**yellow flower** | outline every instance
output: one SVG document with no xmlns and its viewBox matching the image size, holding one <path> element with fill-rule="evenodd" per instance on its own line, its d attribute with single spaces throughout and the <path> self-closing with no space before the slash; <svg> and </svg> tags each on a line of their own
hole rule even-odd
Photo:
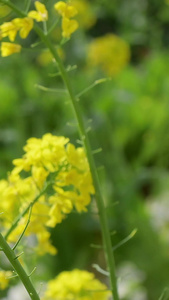
<svg viewBox="0 0 169 300">
<path fill-rule="evenodd" d="M 10 271 L 0 271 L 0 290 L 2 290 L 6 289 L 9 283 L 9 277 L 12 276 L 12 272 Z"/>
<path fill-rule="evenodd" d="M 92 12 L 91 2 L 90 2 L 86 0 L 74 0 L 71 2 L 73 6 L 77 9 L 78 13 L 77 19 L 80 27 L 85 28 L 83 29 L 88 29 L 92 27 L 96 22 L 96 17 L 93 11 Z"/>
<path fill-rule="evenodd" d="M 62 16 L 62 36 L 65 38 L 69 38 L 73 32 L 75 32 L 78 27 L 79 26 L 77 21 L 75 20 L 69 19 L 73 17 L 77 14 L 77 9 L 72 5 L 66 3 L 62 1 L 60 1 L 54 5 L 55 10 Z"/>
<path fill-rule="evenodd" d="M 1 34 L 2 38 L 5 37 L 7 37 L 8 36 L 10 41 L 13 42 L 15 39 L 17 32 L 18 29 L 16 27 L 12 22 L 7 22 L 3 23 L 0 27 Z"/>
<path fill-rule="evenodd" d="M 20 37 L 24 39 L 26 38 L 33 27 L 33 20 L 30 18 L 26 17 L 24 18 L 15 18 L 12 22 L 14 25 L 19 31 Z"/>
<path fill-rule="evenodd" d="M 62 17 L 67 18 L 71 18 L 75 16 L 78 12 L 76 8 L 72 5 L 66 3 L 62 1 L 57 2 L 54 6 L 55 9 Z"/>
<path fill-rule="evenodd" d="M 71 20 L 65 17 L 62 20 L 62 36 L 66 38 L 69 38 L 73 32 L 75 32 L 78 27 L 78 22 L 75 20 Z"/>
<path fill-rule="evenodd" d="M 58 170 L 60 164 L 64 161 L 66 156 L 65 149 L 65 145 L 68 143 L 69 139 L 62 136 L 58 137 L 52 135 L 52 134 L 48 133 L 43 136 L 42 139 L 32 138 L 28 139 L 26 146 L 24 147 L 24 151 L 26 152 L 22 159 L 17 159 L 13 161 L 13 163 L 20 171 L 23 170 L 27 171 L 33 166 L 38 166 L 36 167 L 42 166 L 46 168 L 49 172 L 54 172 Z"/>
<path fill-rule="evenodd" d="M 46 169 L 40 166 L 38 168 L 37 166 L 33 166 L 32 169 L 32 176 L 34 180 L 37 185 L 37 187 L 42 188 L 43 188 L 43 186 L 47 177 L 49 174 L 49 172 L 45 170 Z"/>
<path fill-rule="evenodd" d="M 40 255 L 47 252 L 51 254 L 55 254 L 56 250 L 50 243 L 50 235 L 47 230 L 46 226 L 53 227 L 64 219 L 74 208 L 79 212 L 86 211 L 87 207 L 91 200 L 91 194 L 94 194 L 94 190 L 89 166 L 85 152 L 82 147 L 77 148 L 73 145 L 69 143 L 69 139 L 62 136 L 58 137 L 49 133 L 44 135 L 41 139 L 35 138 L 30 138 L 24 148 L 25 153 L 22 158 L 12 161 L 15 167 L 8 175 L 7 180 L 0 180 L 0 192 L 1 196 L 0 207 L 0 211 L 4 212 L 1 217 L 1 223 L 5 231 L 11 227 L 11 221 L 13 220 L 34 202 L 29 225 L 25 233 L 25 236 L 35 235 L 37 239 L 37 245 L 36 249 Z M 21 218 L 16 228 L 8 238 L 8 242 L 15 242 L 23 231 L 28 219 L 28 214 Z M 51 184 L 50 189 L 38 198 L 39 193 L 46 187 L 46 183 Z M 24 171 L 24 178 L 22 178 L 22 171 Z"/>
<path fill-rule="evenodd" d="M 54 279 L 48 282 L 47 289 L 45 293 L 44 298 L 41 299 L 44 300 L 53 300 L 57 299 L 62 300 L 68 299 L 73 300 L 73 299 L 80 300 L 108 300 L 111 294 L 108 290 L 107 292 L 107 286 L 96 279 L 92 273 L 82 270 L 75 269 L 72 271 L 66 271 L 61 273 Z"/>
<path fill-rule="evenodd" d="M 39 1 L 35 1 L 35 6 L 36 10 L 31 11 L 28 13 L 28 17 L 35 19 L 37 22 L 46 21 L 48 20 L 48 12 L 44 4 L 40 3 Z"/>
<path fill-rule="evenodd" d="M 6 42 L 2 42 L 1 45 L 1 56 L 4 57 L 8 56 L 14 53 L 19 53 L 21 50 L 21 45 L 17 44 L 10 43 Z"/>
<path fill-rule="evenodd" d="M 89 46 L 88 51 L 88 65 L 91 66 L 99 66 L 107 75 L 112 76 L 116 75 L 117 74 L 125 67 L 128 62 L 130 58 L 130 51 L 129 46 L 124 40 L 113 34 L 107 34 L 104 36 L 100 37 L 93 40 Z"/>
<path fill-rule="evenodd" d="M 45 255 L 43 254 L 50 253 L 51 255 L 55 255 L 57 254 L 57 250 L 52 244 L 51 246 L 50 239 L 50 233 L 48 232 L 43 228 L 43 230 L 39 231 L 38 236 L 37 234 L 38 243 L 38 247 L 36 248 L 36 252 L 40 255 Z"/>
</svg>

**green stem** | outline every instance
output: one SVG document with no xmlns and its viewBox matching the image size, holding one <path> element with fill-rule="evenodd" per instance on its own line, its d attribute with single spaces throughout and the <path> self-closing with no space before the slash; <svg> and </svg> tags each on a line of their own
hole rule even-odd
<svg viewBox="0 0 169 300">
<path fill-rule="evenodd" d="M 32 0 L 27 0 L 26 6 L 25 9 L 25 13 L 28 13 L 29 10 L 31 5 Z"/>
<path fill-rule="evenodd" d="M 10 262 L 16 272 L 19 276 L 29 294 L 30 298 L 33 300 L 40 300 L 40 298 L 32 284 L 32 283 L 29 277 L 26 273 L 16 256 L 15 253 L 10 247 L 0 232 L 0 246 L 3 250 L 4 253 Z"/>
<path fill-rule="evenodd" d="M 101 193 L 99 180 L 89 141 L 88 135 L 85 128 L 78 100 L 74 94 L 68 75 L 60 59 L 54 46 L 50 41 L 48 37 L 44 35 L 43 31 L 35 23 L 34 29 L 48 48 L 53 55 L 58 65 L 62 78 L 69 93 L 71 104 L 76 118 L 78 123 L 79 132 L 84 145 L 89 163 L 95 189 L 95 195 L 98 209 L 99 213 L 102 233 L 104 246 L 106 253 L 106 257 L 107 263 L 109 270 L 110 276 L 111 288 L 113 292 L 113 300 L 119 300 L 118 292 L 117 287 L 117 280 L 115 272 L 115 266 L 113 250 L 112 248 L 107 219 L 105 207 L 103 198 Z M 8 0 L 0 0 L 0 2 L 4 3 L 13 9 L 17 13 L 22 17 L 25 17 L 25 14 L 21 11 L 13 4 Z"/>
<path fill-rule="evenodd" d="M 47 36 L 45 36 L 41 30 L 36 25 L 35 29 L 37 33 L 46 45 L 52 54 L 56 61 L 61 74 L 63 80 L 68 91 L 72 107 L 76 117 L 78 125 L 79 132 L 85 148 L 92 176 L 95 189 L 95 195 L 98 209 L 99 213 L 101 226 L 104 245 L 106 252 L 106 256 L 107 264 L 109 268 L 110 276 L 111 286 L 113 293 L 114 300 L 119 300 L 117 288 L 117 280 L 115 272 L 115 266 L 113 250 L 112 248 L 107 219 L 105 207 L 103 198 L 101 193 L 99 180 L 95 164 L 92 153 L 88 136 L 87 132 L 85 128 L 79 104 L 78 98 L 74 94 L 66 71 L 60 59 L 54 46 L 50 41 Z"/>
<path fill-rule="evenodd" d="M 113 300 L 119 300 L 117 288 L 117 281 L 115 271 L 115 265 L 113 251 L 111 243 L 106 213 L 105 207 L 100 188 L 100 185 L 98 176 L 89 141 L 88 135 L 85 128 L 78 100 L 74 94 L 66 71 L 59 57 L 53 44 L 49 41 L 48 37 L 44 36 L 42 32 L 39 34 L 53 55 L 57 63 L 62 77 L 66 87 L 69 93 L 70 101 L 71 99 L 71 104 L 77 120 L 79 132 L 85 148 L 92 176 L 95 189 L 95 195 L 98 209 L 99 213 L 101 226 L 104 245 L 106 252 L 106 258 L 109 269 L 110 276 L 111 286 L 113 293 Z"/>
</svg>

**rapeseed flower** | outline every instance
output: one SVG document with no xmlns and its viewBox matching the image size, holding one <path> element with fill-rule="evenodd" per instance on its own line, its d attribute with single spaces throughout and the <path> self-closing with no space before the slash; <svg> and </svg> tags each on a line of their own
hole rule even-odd
<svg viewBox="0 0 169 300">
<path fill-rule="evenodd" d="M 73 32 L 75 32 L 78 27 L 79 26 L 77 21 L 73 19 L 74 20 L 70 19 L 75 16 L 78 12 L 76 8 L 72 5 L 68 3 L 62 2 L 64 1 L 58 1 L 54 6 L 55 10 L 62 16 L 62 36 L 65 38 L 69 38 Z"/>
<path fill-rule="evenodd" d="M 0 290 L 3 290 L 7 288 L 9 283 L 9 277 L 13 276 L 12 275 L 12 272 L 10 271 L 0 271 Z"/>
<path fill-rule="evenodd" d="M 90 2 L 86 0 L 72 0 L 71 2 L 73 6 L 77 9 L 78 13 L 77 20 L 79 24 L 79 26 L 85 29 L 88 29 L 92 27 L 96 22 L 96 16 L 93 11 L 92 9 L 91 2 Z"/>
<path fill-rule="evenodd" d="M 12 43 L 15 40 L 18 29 L 17 28 L 13 23 L 12 21 L 10 22 L 4 22 L 0 27 L 1 36 L 2 38 L 5 37 L 9 37 L 9 39 Z"/>
<path fill-rule="evenodd" d="M 53 227 L 64 219 L 74 208 L 79 212 L 87 210 L 87 206 L 91 200 L 91 196 L 94 192 L 89 166 L 83 147 L 76 148 L 69 141 L 69 139 L 62 136 L 58 137 L 51 134 L 46 134 L 40 139 L 34 138 L 30 138 L 24 148 L 25 153 L 22 157 L 13 161 L 14 167 L 12 171 L 8 174 L 7 180 L 0 180 L 0 193 L 1 195 L 0 210 L 5 213 L 1 215 L 1 221 L 4 231 L 9 230 L 13 220 L 34 202 L 32 209 L 31 217 L 29 225 L 24 236 L 36 235 L 37 244 L 36 249 L 40 255 L 46 252 L 53 254 L 57 252 L 50 242 L 50 235 L 46 227 Z M 20 219 L 18 225 L 8 237 L 8 242 L 16 242 L 23 231 L 28 219 L 28 213 Z M 45 188 L 47 183 L 50 184 L 50 192 L 46 191 L 39 196 L 39 193 Z M 21 176 L 24 170 L 24 177 Z"/>
<path fill-rule="evenodd" d="M 2 38 L 8 36 L 10 41 L 12 42 L 15 40 L 18 30 L 20 34 L 21 39 L 22 38 L 26 38 L 33 27 L 33 20 L 30 18 L 26 17 L 24 18 L 16 18 L 11 21 L 12 22 L 7 22 L 3 23 L 0 27 L 0 30 Z"/>
<path fill-rule="evenodd" d="M 69 38 L 73 32 L 75 32 L 78 27 L 78 22 L 76 20 L 72 20 L 64 17 L 62 20 L 62 36 L 65 38 Z"/>
<path fill-rule="evenodd" d="M 74 17 L 76 15 L 77 15 L 78 12 L 76 8 L 72 5 L 68 3 L 62 2 L 64 1 L 61 1 L 57 2 L 54 6 L 55 10 L 64 18 L 69 18 L 67 19 Z"/>
<path fill-rule="evenodd" d="M 4 57 L 8 56 L 14 53 L 19 53 L 21 50 L 21 45 L 7 42 L 2 42 L 1 45 L 1 56 Z"/>
<path fill-rule="evenodd" d="M 113 34 L 105 34 L 107 35 L 97 38 L 94 39 L 89 46 L 88 51 L 88 65 L 96 67 L 97 66 L 101 68 L 108 76 L 114 76 L 120 72 L 127 64 L 129 62 L 130 56 L 130 51 L 129 46 L 124 40 L 117 36 Z"/>
<path fill-rule="evenodd" d="M 54 300 L 56 299 L 63 300 L 67 299 L 72 300 L 76 299 L 77 300 L 108 300 L 110 296 L 110 292 L 107 290 L 107 286 L 94 277 L 94 274 L 91 273 L 83 270 L 74 269 L 73 271 L 66 271 L 59 274 L 55 279 L 51 280 L 48 282 L 46 291 L 44 297 L 42 297 L 42 300 Z"/>
<path fill-rule="evenodd" d="M 34 19 L 38 22 L 47 21 L 48 19 L 48 12 L 44 4 L 40 3 L 39 1 L 35 1 L 35 6 L 36 10 L 33 10 L 28 13 L 28 17 Z"/>
<path fill-rule="evenodd" d="M 16 27 L 19 32 L 21 38 L 24 39 L 28 36 L 29 32 L 32 30 L 33 26 L 33 20 L 30 18 L 26 17 L 24 18 L 16 18 L 12 20 L 12 25 L 13 23 L 15 27 L 15 29 Z"/>
</svg>

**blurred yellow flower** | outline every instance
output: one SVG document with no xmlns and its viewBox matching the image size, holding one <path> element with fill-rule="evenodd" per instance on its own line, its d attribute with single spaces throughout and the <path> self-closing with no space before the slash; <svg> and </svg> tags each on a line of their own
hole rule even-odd
<svg viewBox="0 0 169 300">
<path fill-rule="evenodd" d="M 35 19 L 37 22 L 46 21 L 48 20 L 48 12 L 44 4 L 40 3 L 39 1 L 35 1 L 35 6 L 36 10 L 31 11 L 28 13 L 28 17 Z"/>
<path fill-rule="evenodd" d="M 10 8 L 6 5 L 0 5 L 0 17 L 5 17 L 6 16 L 11 12 L 11 8 Z"/>
<path fill-rule="evenodd" d="M 0 27 L 1 37 L 4 38 L 2 37 L 6 37 L 8 36 L 10 41 L 12 42 L 14 41 L 18 30 L 16 26 L 11 22 L 4 22 Z"/>
<path fill-rule="evenodd" d="M 33 20 L 30 18 L 26 17 L 24 18 L 16 18 L 12 20 L 12 24 L 14 24 L 14 25 L 17 29 L 18 30 L 19 30 L 20 37 L 24 39 L 26 38 L 33 27 Z"/>
<path fill-rule="evenodd" d="M 88 29 L 93 26 L 96 22 L 96 17 L 93 11 L 92 12 L 91 2 L 90 2 L 86 0 L 72 0 L 72 5 L 77 9 L 78 13 L 77 20 L 79 24 L 79 26 L 85 29 Z"/>
<path fill-rule="evenodd" d="M 13 42 L 15 39 L 18 30 L 21 38 L 26 38 L 28 35 L 30 31 L 33 27 L 33 20 L 29 18 L 25 17 L 27 18 L 16 18 L 11 21 L 12 22 L 7 22 L 3 23 L 0 27 L 0 30 L 1 38 L 6 37 L 8 36 L 10 41 Z"/>
<path fill-rule="evenodd" d="M 75 32 L 78 27 L 78 22 L 75 20 L 71 20 L 65 17 L 62 20 L 62 36 L 65 38 L 69 38 L 73 32 Z"/>
<path fill-rule="evenodd" d="M 63 17 L 67 18 L 71 18 L 75 16 L 78 12 L 76 8 L 72 5 L 66 3 L 62 1 L 57 2 L 54 6 L 55 10 Z"/>
<path fill-rule="evenodd" d="M 38 63 L 40 64 L 38 65 L 45 66 L 49 64 L 54 60 L 53 56 L 49 50 L 47 49 L 43 51 L 38 55 L 37 60 Z M 58 47 L 57 48 L 57 52 L 59 56 L 63 61 L 65 57 L 65 55 L 62 48 Z"/>
<path fill-rule="evenodd" d="M 111 294 L 107 289 L 107 286 L 94 277 L 94 274 L 91 273 L 87 271 L 75 269 L 72 271 L 66 271 L 61 273 L 54 279 L 48 282 L 46 291 L 44 297 L 42 297 L 42 300 L 54 300 L 56 299 L 63 300 L 67 299 L 72 300 L 76 299 L 77 300 L 108 300 Z"/>
<path fill-rule="evenodd" d="M 7 288 L 9 283 L 9 277 L 12 276 L 12 272 L 10 271 L 0 271 L 0 290 L 3 290 Z"/>
<path fill-rule="evenodd" d="M 19 53 L 21 50 L 21 45 L 12 43 L 4 42 L 2 42 L 1 45 L 1 56 L 4 57 L 8 56 L 14 53 Z"/>
<path fill-rule="evenodd" d="M 114 76 L 120 72 L 126 65 L 129 61 L 130 57 L 130 50 L 129 46 L 124 40 L 117 36 L 113 34 L 105 34 L 107 35 L 97 38 L 95 38 L 90 44 L 88 48 L 88 56 L 87 58 L 89 67 L 90 66 L 99 67 L 109 76 Z"/>
<path fill-rule="evenodd" d="M 78 27 L 79 26 L 77 21 L 75 20 L 69 19 L 75 16 L 78 12 L 76 8 L 72 5 L 66 3 L 62 1 L 58 1 L 54 6 L 55 10 L 62 16 L 62 36 L 65 38 L 69 38 L 73 32 L 75 32 Z"/>
</svg>

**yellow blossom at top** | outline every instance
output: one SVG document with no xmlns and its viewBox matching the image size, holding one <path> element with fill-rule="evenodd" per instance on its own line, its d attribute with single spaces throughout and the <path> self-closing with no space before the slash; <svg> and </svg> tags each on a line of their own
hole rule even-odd
<svg viewBox="0 0 169 300">
<path fill-rule="evenodd" d="M 35 19 L 37 22 L 46 21 L 48 20 L 48 12 L 45 6 L 45 5 L 38 1 L 35 1 L 35 6 L 36 10 L 31 11 L 28 13 L 28 17 Z"/>
<path fill-rule="evenodd" d="M 57 2 L 54 6 L 55 10 L 63 17 L 68 18 L 68 19 L 74 17 L 78 12 L 76 8 L 72 5 L 71 6 L 68 2 L 68 4 L 62 1 Z"/>
<path fill-rule="evenodd" d="M 11 271 L 0 271 L 0 290 L 3 290 L 7 288 L 9 283 L 9 277 L 11 277 L 13 275 Z"/>
<path fill-rule="evenodd" d="M 68 4 L 62 1 L 58 1 L 54 6 L 55 10 L 62 16 L 62 36 L 65 38 L 69 38 L 73 32 L 75 32 L 78 27 L 79 26 L 77 21 L 73 19 L 74 20 L 70 19 L 75 16 L 78 12 L 76 8 L 72 5 L 68 3 Z"/>
<path fill-rule="evenodd" d="M 42 300 L 54 300 L 56 299 L 63 300 L 67 299 L 72 300 L 108 300 L 111 294 L 110 291 L 107 290 L 107 286 L 94 277 L 94 274 L 91 273 L 83 270 L 74 269 L 73 271 L 66 271 L 61 273 L 54 279 L 48 282 L 46 291 L 44 297 L 42 297 Z"/>
<path fill-rule="evenodd" d="M 4 57 L 8 56 L 14 53 L 19 53 L 21 50 L 21 45 L 12 43 L 4 42 L 2 42 L 1 45 L 1 56 Z"/>
<path fill-rule="evenodd" d="M 88 64 L 90 67 L 93 66 L 95 67 L 98 66 L 109 76 L 113 76 L 119 73 L 126 65 L 129 61 L 130 57 L 130 51 L 129 46 L 124 40 L 113 34 L 105 34 L 107 35 L 97 38 L 95 38 L 91 43 L 88 48 Z"/>
</svg>

